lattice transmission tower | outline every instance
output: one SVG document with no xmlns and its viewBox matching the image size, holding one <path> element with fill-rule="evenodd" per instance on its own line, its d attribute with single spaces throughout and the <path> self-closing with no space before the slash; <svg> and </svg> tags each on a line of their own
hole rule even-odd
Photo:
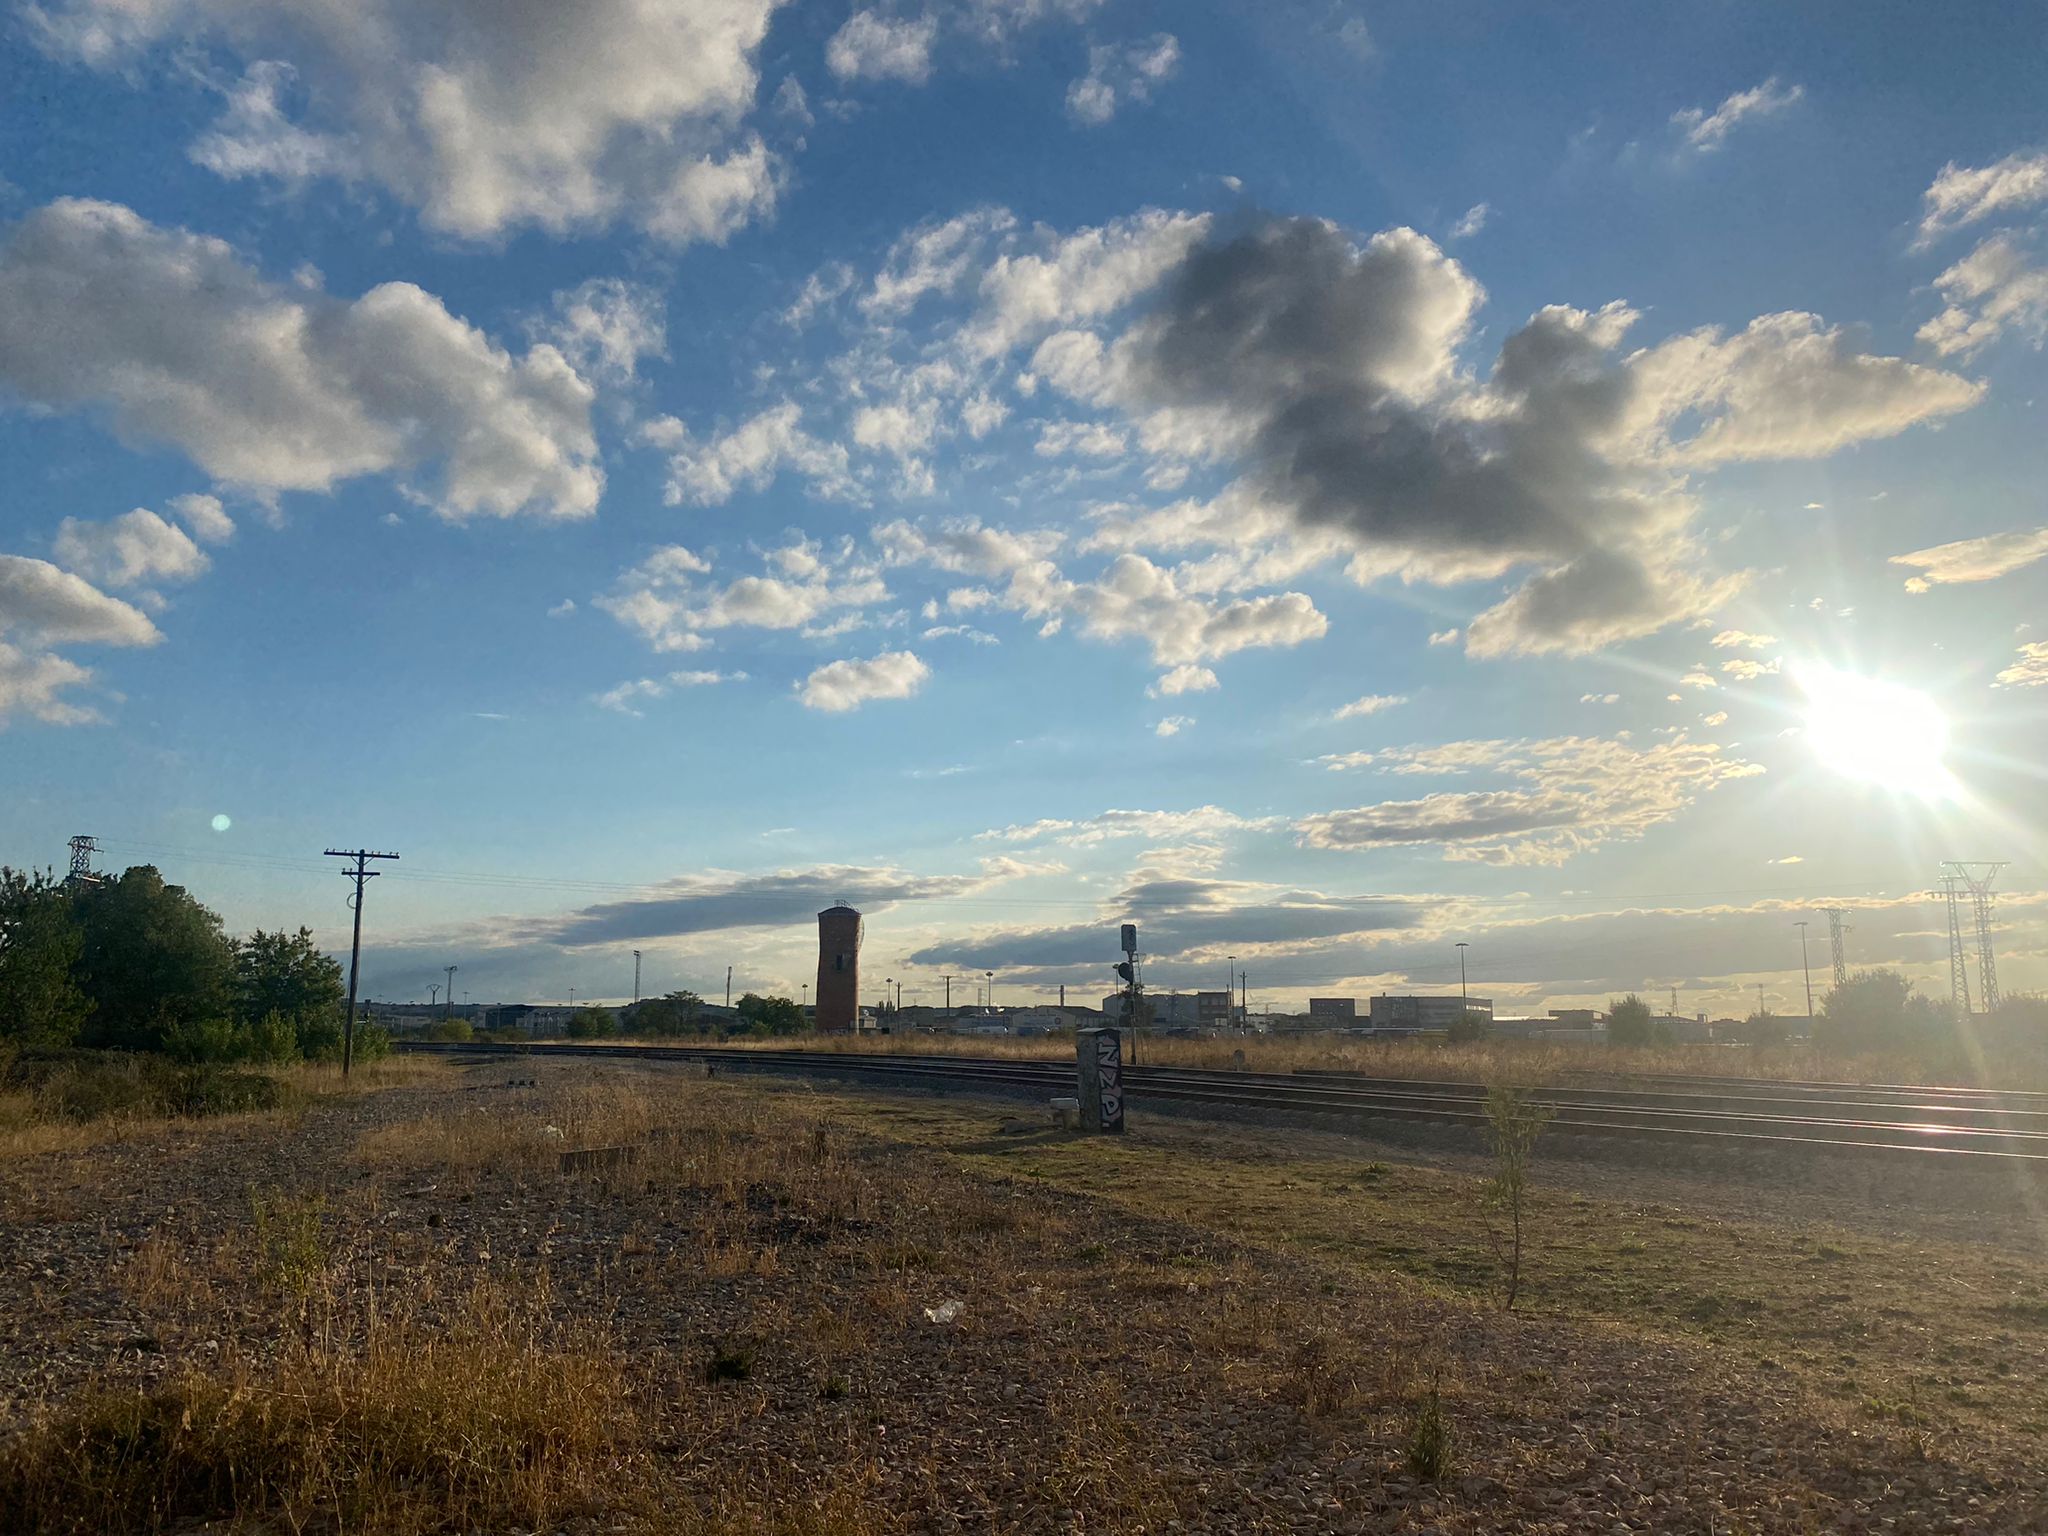
<svg viewBox="0 0 2048 1536">
<path fill-rule="evenodd" d="M 1833 984 L 1837 988 L 1844 986 L 1847 980 L 1847 969 L 1845 935 L 1849 928 L 1845 921 L 1849 909 L 1834 907 L 1820 909 L 1829 921 Z"/>
<path fill-rule="evenodd" d="M 1972 902 L 1978 961 L 1979 1003 L 1986 1013 L 1999 1008 L 2001 996 L 1997 977 L 1993 935 L 1994 884 L 1999 870 L 2006 867 L 2006 861 L 1946 861 L 1945 882 L 1948 888 L 1951 932 L 1952 970 L 1960 964 L 1959 891 L 1967 890 Z"/>
<path fill-rule="evenodd" d="M 69 838 L 69 869 L 66 883 L 73 886 L 93 884 L 100 878 L 92 868 L 93 855 L 99 851 L 96 838 L 88 835 L 77 835 Z"/>
<path fill-rule="evenodd" d="M 1952 1000 L 1959 1016 L 1967 1017 L 1971 1013 L 1967 963 L 1963 942 L 1960 918 L 1960 899 L 1962 884 L 1960 876 L 1945 873 L 1938 881 L 1945 900 L 1948 926 Z"/>
</svg>

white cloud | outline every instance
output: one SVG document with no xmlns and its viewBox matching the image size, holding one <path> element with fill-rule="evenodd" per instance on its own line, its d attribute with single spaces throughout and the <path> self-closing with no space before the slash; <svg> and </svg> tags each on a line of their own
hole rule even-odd
<svg viewBox="0 0 2048 1536">
<path fill-rule="evenodd" d="M 1051 241 L 1035 252 L 1006 253 L 993 260 L 980 280 L 980 308 L 962 336 L 968 354 L 986 360 L 1008 353 L 1026 341 L 1056 329 L 1098 321 L 1118 311 L 1158 284 L 1208 231 L 1209 216 L 1148 210 Z"/>
<path fill-rule="evenodd" d="M 937 30 L 937 20 L 929 16 L 913 19 L 890 18 L 872 10 L 854 12 L 829 41 L 826 60 L 833 73 L 842 80 L 891 79 L 922 84 L 931 73 L 931 51 Z"/>
<path fill-rule="evenodd" d="M 436 480 L 413 491 L 446 515 L 585 517 L 595 510 L 604 482 L 590 425 L 591 390 L 557 349 L 544 343 L 516 358 L 411 283 L 387 283 L 348 303 L 314 288 L 271 284 L 219 240 L 153 225 L 120 205 L 66 198 L 36 211 L 18 225 L 0 258 L 0 378 L 22 397 L 51 409 L 103 408 L 124 435 L 171 443 L 218 480 L 263 492 L 320 490 L 362 474 L 394 472 L 410 477 L 437 463 Z"/>
<path fill-rule="evenodd" d="M 1352 851 L 1407 845 L 1442 845 L 1446 858 L 1508 865 L 1557 864 L 1613 841 L 1634 839 L 1674 817 L 1722 782 L 1759 773 L 1761 768 L 1723 756 L 1719 746 L 1677 739 L 1642 749 L 1621 740 L 1570 737 L 1523 741 L 1473 741 L 1381 752 L 1365 759 L 1386 771 L 1423 774 L 1485 771 L 1511 780 L 1513 788 L 1435 794 L 1309 816 L 1293 824 L 1303 846 Z"/>
<path fill-rule="evenodd" d="M 62 697 L 67 690 L 92 682 L 92 671 L 45 647 L 69 643 L 130 647 L 155 645 L 163 638 L 146 614 L 47 562 L 23 556 L 0 555 L 0 728 L 18 714 L 56 725 L 84 724 L 100 719 L 96 712 Z"/>
<path fill-rule="evenodd" d="M 1804 93 L 1801 85 L 1782 86 L 1775 76 L 1755 87 L 1731 94 L 1711 112 L 1697 108 L 1684 109 L 1674 114 L 1671 121 L 1683 131 L 1687 143 L 1696 150 L 1707 151 L 1719 148 L 1730 132 L 1743 121 L 1782 112 L 1800 100 Z"/>
<path fill-rule="evenodd" d="M 2031 530 L 2018 530 L 1964 539 L 1890 557 L 1891 564 L 1915 569 L 1919 574 L 1908 582 L 1909 589 L 1917 582 L 1919 591 L 1936 584 L 1958 584 L 1994 580 L 2024 568 L 2048 556 L 2048 526 Z"/>
<path fill-rule="evenodd" d="M 1457 626 L 1441 631 L 1431 632 L 1428 637 L 1428 644 L 1433 647 L 1449 646 L 1457 643 L 1461 637 L 1462 632 Z"/>
<path fill-rule="evenodd" d="M 763 489 L 786 467 L 806 478 L 814 495 L 857 498 L 861 491 L 844 446 L 814 437 L 801 426 L 802 408 L 790 400 L 761 412 L 729 430 L 700 441 L 677 417 L 660 417 L 643 426 L 639 439 L 668 453 L 668 475 L 664 498 L 671 504 L 719 505 L 729 500 L 739 489 Z"/>
<path fill-rule="evenodd" d="M 1150 697 L 1175 697 L 1195 692 L 1213 691 L 1220 686 L 1216 673 L 1208 667 L 1184 664 L 1167 670 L 1147 691 Z"/>
<path fill-rule="evenodd" d="M 1066 96 L 1067 115 L 1083 126 L 1099 126 L 1111 120 L 1122 103 L 1147 103 L 1155 90 L 1175 73 L 1180 60 L 1180 45 L 1173 35 L 1161 32 L 1145 42 L 1122 45 L 1100 45 L 1090 48 L 1089 73 L 1071 83 Z"/>
<path fill-rule="evenodd" d="M 1000 644 L 999 638 L 987 632 L 965 625 L 935 625 L 922 631 L 921 638 L 928 640 L 944 638 L 963 638 L 976 645 L 991 646 Z"/>
<path fill-rule="evenodd" d="M 1702 690 L 1716 688 L 1718 684 L 1715 678 L 1703 670 L 1696 667 L 1683 675 L 1679 680 L 1679 686 Z"/>
<path fill-rule="evenodd" d="M 1448 237 L 1454 241 L 1473 237 L 1483 230 L 1490 215 L 1490 205 L 1482 201 L 1466 211 L 1450 229 Z"/>
<path fill-rule="evenodd" d="M 1726 723 L 1729 717 L 1728 712 L 1724 710 L 1718 710 L 1702 716 L 1702 723 L 1710 728 L 1717 728 Z"/>
<path fill-rule="evenodd" d="M 1229 833 L 1271 830 L 1283 824 L 1280 818 L 1245 818 L 1210 803 L 1185 811 L 1109 810 L 1084 820 L 1047 819 L 978 833 L 975 840 L 1019 843 L 1049 840 L 1072 846 L 1090 846 L 1114 840 L 1137 838 L 1156 843 L 1193 839 L 1212 839 Z"/>
<path fill-rule="evenodd" d="M 622 574 L 614 591 L 598 599 L 596 604 L 660 653 L 700 651 L 711 643 L 706 633 L 731 627 L 800 630 L 834 610 L 866 607 L 887 599 L 888 592 L 874 568 L 855 558 L 849 542 L 830 550 L 805 541 L 769 552 L 766 560 L 782 574 L 742 576 L 722 586 L 698 580 L 712 569 L 709 563 L 683 546 L 664 546 Z"/>
<path fill-rule="evenodd" d="M 1043 457 L 1076 456 L 1092 458 L 1113 458 L 1121 456 L 1128 448 L 1128 438 L 1123 430 L 1105 423 L 1051 421 L 1043 424 L 1034 452 Z"/>
<path fill-rule="evenodd" d="M 672 689 L 708 686 L 721 683 L 746 681 L 748 675 L 742 671 L 726 672 L 714 670 L 681 670 L 671 672 L 661 679 L 644 678 L 625 681 L 591 698 L 598 707 L 640 719 L 644 712 L 635 705 L 665 697 Z"/>
<path fill-rule="evenodd" d="M 1176 715 L 1163 718 L 1154 727 L 1155 736 L 1167 738 L 1177 735 L 1183 728 L 1196 724 L 1195 717 Z"/>
<path fill-rule="evenodd" d="M 1731 628 L 1718 631 L 1709 642 L 1714 648 L 1762 650 L 1778 644 L 1778 637 Z"/>
<path fill-rule="evenodd" d="M 566 598 L 546 610 L 546 616 L 550 618 L 563 618 L 574 614 L 577 610 L 577 604 L 573 599 Z"/>
<path fill-rule="evenodd" d="M 1916 336 L 1942 356 L 1967 356 L 2012 330 L 2040 346 L 2048 334 L 2048 268 L 2033 262 L 2014 235 L 2003 233 L 1989 237 L 1935 280 L 1947 307 L 1920 327 Z"/>
<path fill-rule="evenodd" d="M 1751 681 L 1763 676 L 1780 674 L 1783 662 L 1778 657 L 1767 661 L 1758 661 L 1745 658 L 1735 658 L 1723 662 L 1721 671 L 1739 681 Z"/>
<path fill-rule="evenodd" d="M 1997 683 L 2009 686 L 2048 686 L 2048 642 L 2029 642 L 2018 647 L 2018 660 L 1997 673 Z"/>
<path fill-rule="evenodd" d="M 583 0 L 568 26 L 554 8 L 462 0 L 421 5 L 402 0 L 282 0 L 257 6 L 234 0 L 52 0 L 29 11 L 33 34 L 46 50 L 97 68 L 127 72 L 153 49 L 175 76 L 181 55 L 219 49 L 241 57 L 249 72 L 229 93 L 228 109 L 193 147 L 193 158 L 224 177 L 259 176 L 295 185 L 324 175 L 371 182 L 418 211 L 430 230 L 484 240 L 528 224 L 561 235 L 630 218 L 658 237 L 723 239 L 737 223 L 730 189 L 714 194 L 701 185 L 709 166 L 752 177 L 761 146 L 738 127 L 757 94 L 755 56 L 779 0 L 700 0 L 668 6 L 639 0 Z M 707 201 L 726 203 L 724 215 L 707 217 Z M 764 205 L 757 193 L 747 193 L 748 213 Z"/>
<path fill-rule="evenodd" d="M 207 569 L 210 561 L 189 536 L 148 509 L 138 509 L 102 523 L 66 517 L 61 524 L 52 549 L 59 563 L 92 582 L 112 587 L 135 587 L 158 581 L 180 582 L 195 578 Z"/>
<path fill-rule="evenodd" d="M 849 290 L 854 280 L 852 267 L 842 262 L 831 262 L 808 276 L 796 299 L 783 313 L 784 323 L 794 328 L 801 328 L 819 311 L 839 298 Z"/>
<path fill-rule="evenodd" d="M 640 357 L 666 357 L 665 300 L 657 288 L 614 278 L 595 278 L 554 295 L 551 315 L 530 327 L 536 338 L 553 344 L 584 377 L 617 383 L 632 379 Z"/>
<path fill-rule="evenodd" d="M 1587 703 L 1609 705 L 1618 703 L 1620 699 L 1619 693 L 1610 692 L 1605 694 L 1593 693 L 1587 693 L 1580 696 L 1579 702 L 1583 704 Z"/>
<path fill-rule="evenodd" d="M 189 493 L 171 497 L 169 504 L 174 513 L 192 535 L 202 543 L 222 543 L 232 538 L 235 528 L 233 520 L 227 515 L 219 498 L 207 494 Z"/>
<path fill-rule="evenodd" d="M 1367 717 L 1408 702 L 1406 695 L 1365 695 L 1335 711 L 1332 718 L 1338 720 Z"/>
<path fill-rule="evenodd" d="M 1921 234 L 1923 242 L 1946 232 L 2002 212 L 2048 203 L 2048 151 L 2019 151 L 1985 168 L 1964 168 L 1950 161 L 1925 192 Z"/>
<path fill-rule="evenodd" d="M 799 696 L 806 707 L 827 712 L 847 712 L 873 700 L 902 699 L 915 695 L 932 673 L 930 667 L 910 651 L 884 652 L 871 659 L 841 659 L 815 669 L 799 686 Z"/>
</svg>

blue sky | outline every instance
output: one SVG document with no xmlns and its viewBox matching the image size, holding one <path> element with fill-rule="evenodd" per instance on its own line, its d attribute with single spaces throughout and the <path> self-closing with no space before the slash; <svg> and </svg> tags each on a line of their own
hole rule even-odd
<svg viewBox="0 0 2048 1536">
<path fill-rule="evenodd" d="M 370 904 L 369 993 L 416 997 L 453 962 L 475 998 L 623 996 L 639 946 L 650 987 L 800 989 L 812 966 L 811 912 L 842 895 L 869 911 L 867 969 L 936 999 L 940 975 L 997 972 L 1000 998 L 1100 992 L 1120 920 L 1141 922 L 1154 985 L 1215 986 L 1235 955 L 1258 1001 L 1456 984 L 1456 940 L 1503 1009 L 1678 987 L 1687 1010 L 1803 1009 L 1795 921 L 1852 907 L 1851 957 L 1947 984 L 1941 917 L 1926 893 L 1944 858 L 2001 859 L 2004 986 L 2046 987 L 2039 812 L 2048 535 L 2039 486 L 2048 278 L 2048 132 L 2037 7 L 1569 7 L 966 0 L 954 4 L 592 3 L 568 30 L 542 6 L 51 0 L 7 13 L 0 121 L 0 447 L 13 470 L 0 546 L 0 847 L 13 864 L 50 863 L 74 831 L 191 884 L 238 928 L 305 922 L 338 944 L 347 923 L 326 845 L 401 851 Z"/>
</svg>

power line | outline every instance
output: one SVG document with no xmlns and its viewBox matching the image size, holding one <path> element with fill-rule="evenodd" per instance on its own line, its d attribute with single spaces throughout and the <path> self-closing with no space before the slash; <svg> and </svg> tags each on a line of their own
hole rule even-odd
<svg viewBox="0 0 2048 1536">
<path fill-rule="evenodd" d="M 369 860 L 397 860 L 400 855 L 361 849 L 353 851 L 326 849 L 323 856 L 353 859 L 353 867 L 343 871 L 345 876 L 353 880 L 355 888 L 351 900 L 353 915 L 353 931 L 346 1017 L 344 1026 L 343 1077 L 348 1076 L 352 1068 L 353 1041 L 362 922 L 362 906 L 365 882 L 369 879 L 378 877 L 381 872 L 367 869 Z"/>
</svg>

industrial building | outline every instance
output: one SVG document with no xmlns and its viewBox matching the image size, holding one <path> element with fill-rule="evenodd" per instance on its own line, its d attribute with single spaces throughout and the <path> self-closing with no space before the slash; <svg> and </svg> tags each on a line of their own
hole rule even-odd
<svg viewBox="0 0 2048 1536">
<path fill-rule="evenodd" d="M 1369 1001 L 1369 1022 L 1374 1029 L 1446 1030 L 1468 1012 L 1490 1021 L 1493 1015 L 1493 1001 L 1489 998 L 1427 995 L 1373 995 Z"/>
<path fill-rule="evenodd" d="M 851 1032 L 857 1029 L 860 1016 L 858 957 L 865 930 L 861 913 L 843 901 L 818 913 L 819 955 L 814 1012 L 815 1025 L 821 1032 Z"/>
<path fill-rule="evenodd" d="M 1310 997 L 1308 1001 L 1308 1016 L 1313 1021 L 1335 1025 L 1347 1025 L 1355 1022 L 1357 1015 L 1357 1000 L 1352 997 Z"/>
</svg>

